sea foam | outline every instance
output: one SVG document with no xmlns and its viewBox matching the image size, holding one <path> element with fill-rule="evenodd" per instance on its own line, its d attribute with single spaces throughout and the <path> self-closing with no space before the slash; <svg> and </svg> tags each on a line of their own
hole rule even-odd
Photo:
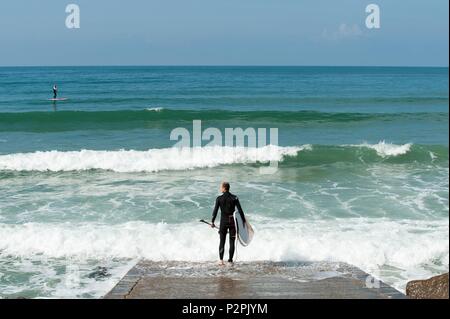
<svg viewBox="0 0 450 319">
<path fill-rule="evenodd" d="M 388 157 L 393 156 L 393 157 L 406 154 L 410 151 L 412 144 L 410 143 L 399 145 L 387 143 L 384 141 L 380 141 L 379 143 L 375 144 L 371 144 L 365 143 L 358 145 L 353 145 L 351 146 L 358 147 L 363 147 L 371 149 L 376 151 L 377 155 L 381 156 L 382 157 Z"/>
<path fill-rule="evenodd" d="M 190 169 L 214 167 L 221 165 L 255 163 L 255 162 L 266 163 L 270 161 L 282 161 L 285 156 L 295 156 L 299 151 L 310 148 L 309 146 L 291 147 L 283 147 L 272 145 L 257 148 L 235 147 L 223 147 L 219 146 L 188 148 L 176 148 L 152 149 L 145 151 L 128 150 L 110 151 L 102 151 L 86 150 L 61 152 L 63 151 L 40 151 L 32 153 L 19 153 L 0 156 L 0 170 L 31 171 L 78 171 L 95 169 L 108 170 L 119 172 L 155 172 L 169 170 L 186 170 Z"/>
<path fill-rule="evenodd" d="M 356 218 L 328 220 L 312 220 L 300 219 L 287 222 L 283 220 L 255 217 L 252 221 L 256 230 L 254 241 L 248 248 L 238 247 L 237 261 L 321 261 L 346 262 L 357 266 L 370 273 L 379 275 L 382 266 L 394 267 L 408 273 L 408 278 L 419 277 L 426 273 L 432 276 L 431 268 L 441 264 L 442 270 L 448 269 L 449 248 L 448 239 L 448 220 L 436 221 L 418 221 Z M 52 258 L 98 259 L 129 258 L 138 259 L 143 258 L 155 261 L 214 261 L 217 257 L 217 233 L 209 228 L 199 223 L 193 222 L 178 224 L 154 223 L 136 221 L 112 225 L 93 223 L 54 223 L 50 224 L 32 223 L 18 225 L 0 224 L 0 250 L 3 254 L 24 257 L 36 255 Z M 397 278 L 393 283 L 396 287 L 404 288 L 405 282 Z"/>
<path fill-rule="evenodd" d="M 150 107 L 146 109 L 147 111 L 156 112 L 160 112 L 164 110 L 164 108 L 162 107 Z"/>
</svg>

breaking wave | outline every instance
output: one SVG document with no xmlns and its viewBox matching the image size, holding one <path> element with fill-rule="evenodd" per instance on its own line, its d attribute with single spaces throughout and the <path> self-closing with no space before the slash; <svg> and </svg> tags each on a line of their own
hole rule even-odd
<svg viewBox="0 0 450 319">
<path fill-rule="evenodd" d="M 358 145 L 314 145 L 292 146 L 285 147 L 272 145 L 257 148 L 216 146 L 188 148 L 174 148 L 152 149 L 144 151 L 132 150 L 104 151 L 87 150 L 73 151 L 41 151 L 30 153 L 20 153 L 4 155 L 0 155 L 0 170 L 19 171 L 50 171 L 54 172 L 65 171 L 106 170 L 117 172 L 144 172 L 175 171 L 208 168 L 226 165 L 264 164 L 273 161 L 279 162 L 282 167 L 299 167 L 323 165 L 337 163 L 359 163 L 363 164 L 378 163 L 398 164 L 411 163 L 441 164 L 448 167 L 448 147 L 438 146 L 405 144 L 395 145 L 383 141 L 376 144 L 365 143 Z"/>
</svg>

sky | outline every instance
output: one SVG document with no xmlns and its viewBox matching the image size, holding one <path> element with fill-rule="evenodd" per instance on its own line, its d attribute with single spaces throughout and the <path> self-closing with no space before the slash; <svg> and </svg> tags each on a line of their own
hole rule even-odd
<svg viewBox="0 0 450 319">
<path fill-rule="evenodd" d="M 449 0 L 441 0 L 258 0 L 41 0 L 37 1 L 21 0 L 1 0 L 0 5 L 0 66 L 107 65 L 311 65 L 340 66 L 344 65 L 367 66 L 448 66 L 449 56 Z M 80 11 L 80 29 L 67 29 L 65 22 L 68 15 L 65 11 L 67 4 L 78 4 Z M 380 29 L 370 29 L 366 27 L 366 6 L 373 3 L 380 7 Z"/>
</svg>

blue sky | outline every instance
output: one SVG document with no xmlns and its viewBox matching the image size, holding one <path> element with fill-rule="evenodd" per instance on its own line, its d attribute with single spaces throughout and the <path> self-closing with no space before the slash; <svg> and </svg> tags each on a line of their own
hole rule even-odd
<svg viewBox="0 0 450 319">
<path fill-rule="evenodd" d="M 20 0 L 1 0 L 0 5 L 0 66 L 21 65 L 366 65 L 411 66 L 448 66 L 448 5 L 448 0 L 373 0 L 369 1 L 355 0 L 138 0 L 42 0 L 38 1 Z M 365 25 L 365 6 L 371 3 L 379 4 L 381 11 L 381 29 L 367 29 Z M 81 11 L 81 28 L 76 30 L 65 27 L 65 6 L 71 3 L 79 4 Z"/>
</svg>

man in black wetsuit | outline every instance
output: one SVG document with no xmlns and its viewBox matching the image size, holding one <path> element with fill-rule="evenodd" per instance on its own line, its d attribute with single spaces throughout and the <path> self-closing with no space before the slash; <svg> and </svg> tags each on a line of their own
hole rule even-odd
<svg viewBox="0 0 450 319">
<path fill-rule="evenodd" d="M 229 231 L 230 236 L 229 240 L 230 242 L 229 257 L 228 262 L 231 263 L 233 262 L 233 257 L 235 249 L 235 244 L 236 232 L 233 214 L 237 208 L 245 224 L 245 218 L 244 213 L 241 207 L 238 197 L 234 195 L 229 192 L 230 184 L 224 181 L 221 185 L 221 191 L 223 194 L 217 197 L 212 217 L 212 227 L 215 227 L 214 221 L 215 221 L 218 211 L 220 206 L 221 214 L 219 231 L 220 237 L 219 254 L 220 260 L 220 264 L 223 265 L 224 248 L 226 239 L 227 231 Z"/>
</svg>

